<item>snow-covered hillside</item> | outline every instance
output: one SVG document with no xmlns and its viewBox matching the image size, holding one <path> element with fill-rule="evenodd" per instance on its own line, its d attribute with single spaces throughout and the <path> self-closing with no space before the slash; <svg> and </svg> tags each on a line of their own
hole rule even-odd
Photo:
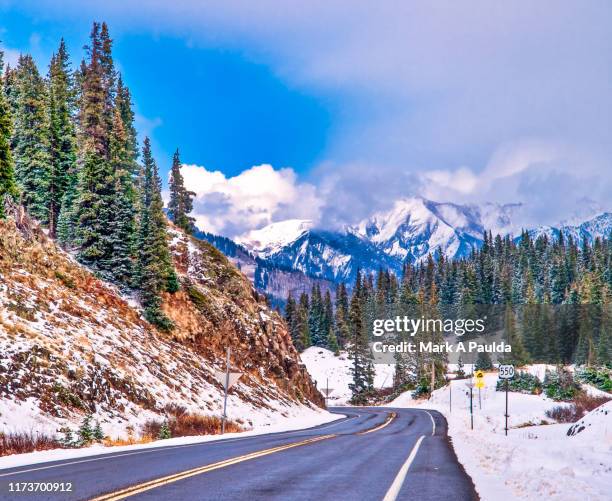
<svg viewBox="0 0 612 501">
<path fill-rule="evenodd" d="M 328 386 L 334 390 L 328 399 L 328 406 L 347 405 L 351 397 L 351 392 L 349 386 L 352 380 L 351 372 L 352 362 L 345 351 L 336 356 L 329 350 L 318 347 L 310 347 L 300 354 L 301 358 L 309 373 L 315 381 L 321 391 Z M 391 387 L 393 382 L 394 366 L 390 364 L 375 364 L 376 373 L 374 383 L 375 388 Z"/>
<path fill-rule="evenodd" d="M 222 409 L 222 388 L 215 378 L 215 371 L 222 370 L 225 346 L 232 347 L 232 365 L 245 374 L 231 392 L 228 403 L 228 415 L 247 429 L 277 422 L 281 419 L 323 412 L 315 404 L 323 402 L 297 356 L 283 322 L 256 293 L 246 278 L 209 244 L 192 239 L 177 230 L 171 230 L 173 254 L 181 282 L 181 291 L 164 297 L 163 309 L 176 325 L 171 334 L 160 333 L 142 319 L 136 301 L 121 295 L 116 288 L 100 280 L 58 248 L 38 230 L 27 236 L 22 235 L 11 221 L 0 221 L 0 431 L 42 431 L 52 434 L 62 425 L 75 426 L 88 413 L 93 413 L 107 435 L 124 436 L 148 419 L 164 419 L 166 405 L 180 405 L 190 411 L 220 416 Z"/>
<path fill-rule="evenodd" d="M 486 386 L 481 395 L 482 410 L 479 405 L 478 392 L 474 391 L 474 430 L 470 430 L 469 398 L 465 380 L 452 381 L 451 385 L 436 391 L 430 400 L 414 401 L 408 392 L 387 405 L 391 407 L 413 407 L 438 410 L 446 416 L 449 426 L 449 432 L 458 458 L 474 481 L 483 501 L 511 500 L 518 499 L 572 501 L 579 500 L 608 500 L 612 481 L 612 402 L 608 402 L 579 421 L 578 428 L 584 426 L 584 431 L 568 437 L 569 424 L 556 424 L 540 425 L 544 421 L 551 422 L 544 412 L 562 404 L 542 396 L 509 393 L 509 432 L 507 438 L 504 433 L 505 393 L 496 391 L 497 373 L 485 375 Z M 452 411 L 450 406 L 452 392 Z"/>
</svg>

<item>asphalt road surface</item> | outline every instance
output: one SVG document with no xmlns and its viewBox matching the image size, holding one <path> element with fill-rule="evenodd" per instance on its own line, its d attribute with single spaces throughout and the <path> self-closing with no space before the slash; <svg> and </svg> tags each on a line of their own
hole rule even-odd
<svg viewBox="0 0 612 501">
<path fill-rule="evenodd" d="M 428 501 L 437 500 L 464 501 L 478 499 L 471 479 L 459 464 L 448 439 L 445 419 L 438 412 L 412 409 L 370 408 L 338 408 L 333 410 L 346 415 L 344 419 L 305 430 L 215 441 L 203 443 L 115 453 L 0 470 L 0 499 L 67 500 L 115 500 L 128 498 L 135 500 L 288 500 L 292 501 L 309 500 L 391 501 L 398 500 Z M 72 482 L 72 493 L 9 493 L 9 482 Z"/>
</svg>

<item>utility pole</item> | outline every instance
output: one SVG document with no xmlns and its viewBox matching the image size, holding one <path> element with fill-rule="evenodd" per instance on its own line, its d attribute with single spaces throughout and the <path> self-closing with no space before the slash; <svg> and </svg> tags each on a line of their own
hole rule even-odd
<svg viewBox="0 0 612 501">
<path fill-rule="evenodd" d="M 230 350 L 229 346 L 226 350 L 226 368 L 224 390 L 224 403 L 222 421 L 222 425 L 221 434 L 224 434 L 225 430 L 225 425 L 227 414 L 226 415 L 227 405 L 227 400 L 229 384 L 230 372 Z"/>
</svg>

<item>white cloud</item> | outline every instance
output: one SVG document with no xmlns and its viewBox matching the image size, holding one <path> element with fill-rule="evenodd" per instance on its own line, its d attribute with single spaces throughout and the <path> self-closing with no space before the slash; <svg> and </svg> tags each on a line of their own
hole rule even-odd
<svg viewBox="0 0 612 501">
<path fill-rule="evenodd" d="M 251 230 L 260 228 L 272 222 L 290 218 L 302 218 L 317 221 L 320 215 L 321 202 L 313 185 L 299 182 L 294 171 L 290 168 L 276 169 L 269 165 L 255 166 L 233 177 L 226 177 L 221 171 L 209 171 L 205 167 L 196 165 L 182 165 L 181 170 L 187 188 L 197 194 L 194 203 L 194 217 L 199 228 L 204 231 L 231 236 L 237 236 Z"/>
<path fill-rule="evenodd" d="M 141 30 L 185 38 L 191 47 L 221 47 L 266 65 L 292 87 L 331 102 L 336 113 L 327 148 L 320 156 L 326 162 L 310 175 L 319 192 L 309 187 L 324 225 L 346 223 L 388 205 L 396 196 L 418 194 L 442 201 L 473 202 L 484 200 L 529 203 L 533 217 L 558 219 L 574 209 L 573 202 L 587 196 L 603 203 L 609 210 L 612 197 L 612 94 L 609 88 L 612 72 L 609 56 L 612 50 L 612 2 L 574 0 L 508 1 L 473 0 L 407 1 L 314 0 L 298 4 L 273 0 L 200 1 L 192 0 L 151 0 L 144 11 L 137 0 L 109 0 L 103 3 L 72 0 L 61 2 L 23 0 L 29 9 L 52 18 L 107 19 L 118 33 Z M 278 218 L 281 212 L 295 210 L 289 203 L 274 211 L 259 199 L 252 210 L 227 215 L 227 228 Z M 221 226 L 222 214 L 201 212 L 211 225 Z M 208 198 L 244 201 L 221 190 Z M 270 194 L 273 201 L 283 196 Z"/>
<path fill-rule="evenodd" d="M 12 48 L 4 47 L 0 46 L 0 50 L 4 52 L 4 62 L 5 68 L 8 64 L 13 68 L 17 66 L 17 64 L 20 54 L 19 50 L 10 49 Z"/>
</svg>

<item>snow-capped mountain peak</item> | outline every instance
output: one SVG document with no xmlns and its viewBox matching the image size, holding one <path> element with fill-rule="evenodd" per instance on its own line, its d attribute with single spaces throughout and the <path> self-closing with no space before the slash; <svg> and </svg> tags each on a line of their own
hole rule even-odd
<svg viewBox="0 0 612 501">
<path fill-rule="evenodd" d="M 313 224 L 311 220 L 291 219 L 272 223 L 260 229 L 253 230 L 241 236 L 236 238 L 236 242 L 257 253 L 265 255 L 271 254 L 294 242 L 301 236 L 312 228 Z"/>
</svg>

